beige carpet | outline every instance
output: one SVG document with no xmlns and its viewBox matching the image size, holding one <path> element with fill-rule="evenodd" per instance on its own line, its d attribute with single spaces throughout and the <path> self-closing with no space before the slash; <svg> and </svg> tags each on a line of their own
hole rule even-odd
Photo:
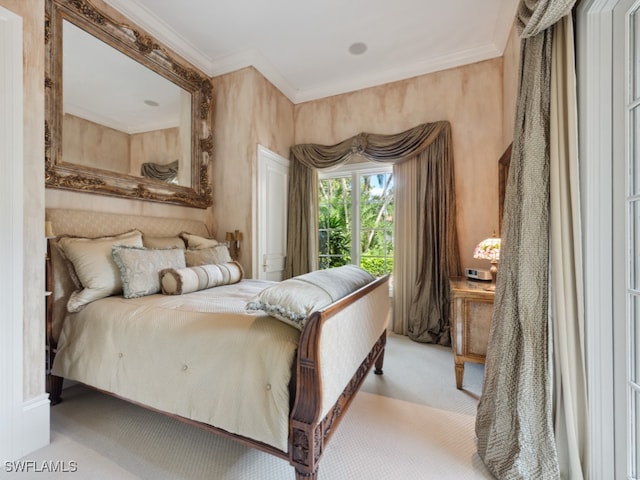
<svg viewBox="0 0 640 480">
<path fill-rule="evenodd" d="M 480 365 L 467 365 L 464 390 L 456 390 L 450 348 L 418 344 L 405 337 L 391 335 L 385 358 L 385 374 L 381 376 L 370 375 L 331 441 L 320 463 L 319 476 L 321 480 L 361 480 L 428 479 L 441 480 L 492 479 L 475 452 L 474 417 L 481 386 L 483 369 Z M 81 386 L 75 386 L 64 391 L 65 401 L 51 410 L 52 436 L 50 445 L 25 458 L 41 466 L 43 462 L 72 461 L 77 463 L 77 473 L 7 473 L 2 469 L 0 475 L 9 478 L 155 479 L 262 480 L 295 480 L 294 469 L 285 461 L 96 392 Z"/>
</svg>

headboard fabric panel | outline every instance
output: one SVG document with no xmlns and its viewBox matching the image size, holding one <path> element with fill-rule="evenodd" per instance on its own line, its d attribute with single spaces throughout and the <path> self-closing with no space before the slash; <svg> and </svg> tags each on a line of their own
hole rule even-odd
<svg viewBox="0 0 640 480">
<path fill-rule="evenodd" d="M 170 236 L 185 232 L 208 237 L 209 233 L 205 224 L 200 221 L 187 219 L 120 214 L 97 212 L 85 210 L 61 209 L 46 209 L 45 215 L 47 220 L 52 222 L 53 231 L 58 235 L 68 235 L 88 237 L 97 237 L 118 234 L 135 229 L 141 230 L 144 234 L 152 236 Z"/>
<path fill-rule="evenodd" d="M 45 218 L 52 223 L 52 227 L 56 236 L 68 235 L 93 238 L 114 235 L 137 229 L 147 235 L 162 237 L 175 236 L 183 232 L 187 232 L 205 237 L 210 235 L 204 222 L 188 219 L 107 213 L 84 210 L 54 208 L 45 210 Z M 69 297 L 76 287 L 70 275 L 65 261 L 56 247 L 52 245 L 50 249 L 51 287 L 53 291 L 52 308 L 52 337 L 56 342 L 61 331 L 63 321 L 67 314 L 67 303 Z M 52 239 L 54 245 L 56 240 Z"/>
</svg>

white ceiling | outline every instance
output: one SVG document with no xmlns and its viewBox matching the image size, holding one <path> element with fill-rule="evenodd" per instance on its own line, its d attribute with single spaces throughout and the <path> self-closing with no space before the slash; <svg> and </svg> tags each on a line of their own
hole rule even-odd
<svg viewBox="0 0 640 480">
<path fill-rule="evenodd" d="M 403 79 L 431 72 L 501 56 L 508 38 L 519 0 L 246 0 L 104 0 L 145 30 L 209 75 L 216 76 L 252 65 L 294 103 L 298 103 Z M 349 53 L 349 46 L 356 42 L 363 42 L 369 47 L 364 54 L 356 56 Z"/>
</svg>

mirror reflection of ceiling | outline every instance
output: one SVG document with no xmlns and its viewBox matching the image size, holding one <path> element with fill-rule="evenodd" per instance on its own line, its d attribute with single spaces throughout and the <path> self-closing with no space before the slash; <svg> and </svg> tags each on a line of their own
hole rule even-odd
<svg viewBox="0 0 640 480">
<path fill-rule="evenodd" d="M 298 0 L 190 0 L 186 2 L 171 0 L 104 0 L 210 76 L 221 75 L 250 65 L 255 67 L 293 102 L 298 103 L 502 56 L 515 16 L 519 0 L 328 0 L 302 3 Z"/>
<path fill-rule="evenodd" d="M 63 113 L 68 113 L 129 134 L 132 134 L 180 126 L 180 96 L 181 88 L 69 22 L 63 21 Z M 107 95 L 101 95 L 100 92 L 111 92 Z"/>
</svg>

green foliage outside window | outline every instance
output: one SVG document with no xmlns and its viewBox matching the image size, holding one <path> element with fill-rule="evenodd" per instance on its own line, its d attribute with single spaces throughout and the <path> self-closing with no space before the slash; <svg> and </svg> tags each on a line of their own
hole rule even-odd
<svg viewBox="0 0 640 480">
<path fill-rule="evenodd" d="M 379 276 L 393 272 L 393 178 L 391 173 L 364 175 L 360 176 L 359 229 L 360 266 L 374 275 Z M 354 223 L 352 217 L 352 193 L 351 176 L 345 177 L 321 179 L 319 183 L 319 265 L 321 269 L 334 267 L 352 263 L 351 247 Z"/>
</svg>

